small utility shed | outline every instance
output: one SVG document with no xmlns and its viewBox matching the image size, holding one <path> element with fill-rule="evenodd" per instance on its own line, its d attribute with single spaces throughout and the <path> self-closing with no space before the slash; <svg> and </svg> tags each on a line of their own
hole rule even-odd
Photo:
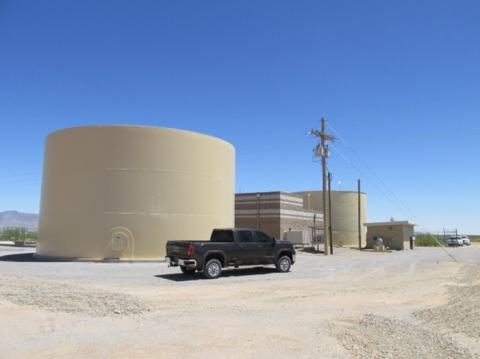
<svg viewBox="0 0 480 359">
<path fill-rule="evenodd" d="M 390 221 L 388 222 L 382 222 L 366 223 L 363 225 L 367 227 L 367 248 L 373 248 L 375 237 L 382 237 L 385 247 L 396 250 L 410 249 L 410 237 L 414 236 L 414 226 L 417 224 L 407 221 Z"/>
</svg>

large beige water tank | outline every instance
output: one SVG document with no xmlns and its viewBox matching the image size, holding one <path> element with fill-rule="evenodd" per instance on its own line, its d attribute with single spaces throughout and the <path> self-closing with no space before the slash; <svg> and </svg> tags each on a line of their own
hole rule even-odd
<svg viewBox="0 0 480 359">
<path fill-rule="evenodd" d="M 333 242 L 335 246 L 354 246 L 358 247 L 358 193 L 351 191 L 331 191 L 332 213 L 332 220 Z M 304 200 L 304 208 L 323 212 L 323 191 L 304 191 L 295 193 L 302 196 Z M 361 234 L 362 246 L 366 246 L 366 229 L 363 225 L 367 220 L 367 198 L 365 193 L 361 193 L 360 197 L 361 211 Z"/>
<path fill-rule="evenodd" d="M 98 259 L 110 258 L 131 259 L 159 259 L 165 255 L 165 243 L 169 240 L 208 240 L 212 229 L 216 227 L 232 227 L 234 223 L 234 194 L 235 150 L 231 144 L 214 137 L 182 130 L 143 126 L 86 126 L 61 130 L 50 134 L 46 142 L 37 252 L 40 256 Z"/>
</svg>

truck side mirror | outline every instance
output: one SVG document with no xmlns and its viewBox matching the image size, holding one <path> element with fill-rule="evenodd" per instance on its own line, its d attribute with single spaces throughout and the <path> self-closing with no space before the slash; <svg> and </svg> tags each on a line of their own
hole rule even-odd
<svg viewBox="0 0 480 359">
<path fill-rule="evenodd" d="M 272 237 L 272 246 L 275 246 L 276 241 L 275 237 Z"/>
</svg>

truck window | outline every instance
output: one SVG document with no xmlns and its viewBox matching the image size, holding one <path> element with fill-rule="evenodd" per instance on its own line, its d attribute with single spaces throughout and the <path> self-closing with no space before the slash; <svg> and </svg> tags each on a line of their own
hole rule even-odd
<svg viewBox="0 0 480 359">
<path fill-rule="evenodd" d="M 253 242 L 253 236 L 251 231 L 239 231 L 238 233 L 240 241 L 241 242 L 245 243 L 249 243 Z"/>
<path fill-rule="evenodd" d="M 271 243 L 272 241 L 272 240 L 269 236 L 264 233 L 260 231 L 255 231 L 255 242 L 267 243 Z"/>
<path fill-rule="evenodd" d="M 233 236 L 233 232 L 230 230 L 214 230 L 211 236 L 210 241 L 215 242 L 233 242 L 234 240 Z"/>
</svg>

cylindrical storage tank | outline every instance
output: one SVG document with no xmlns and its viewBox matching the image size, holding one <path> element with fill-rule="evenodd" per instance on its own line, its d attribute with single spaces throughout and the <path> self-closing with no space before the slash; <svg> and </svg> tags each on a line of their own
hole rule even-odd
<svg viewBox="0 0 480 359">
<path fill-rule="evenodd" d="M 332 217 L 332 222 L 333 242 L 335 246 L 354 246 L 358 247 L 358 192 L 348 191 L 331 191 Z M 304 208 L 323 212 L 323 191 L 304 191 L 295 193 L 301 195 L 304 200 Z M 362 192 L 360 195 L 360 209 L 361 236 L 362 246 L 366 246 L 366 228 L 363 224 L 367 222 L 367 199 L 366 194 Z"/>
<path fill-rule="evenodd" d="M 167 240 L 208 240 L 213 228 L 234 226 L 234 193 L 235 151 L 232 145 L 218 138 L 183 130 L 143 126 L 87 126 L 61 130 L 50 134 L 46 142 L 40 213 L 37 255 L 70 258 L 102 259 L 109 258 L 130 259 L 159 259 L 165 255 L 165 245 Z"/>
</svg>

